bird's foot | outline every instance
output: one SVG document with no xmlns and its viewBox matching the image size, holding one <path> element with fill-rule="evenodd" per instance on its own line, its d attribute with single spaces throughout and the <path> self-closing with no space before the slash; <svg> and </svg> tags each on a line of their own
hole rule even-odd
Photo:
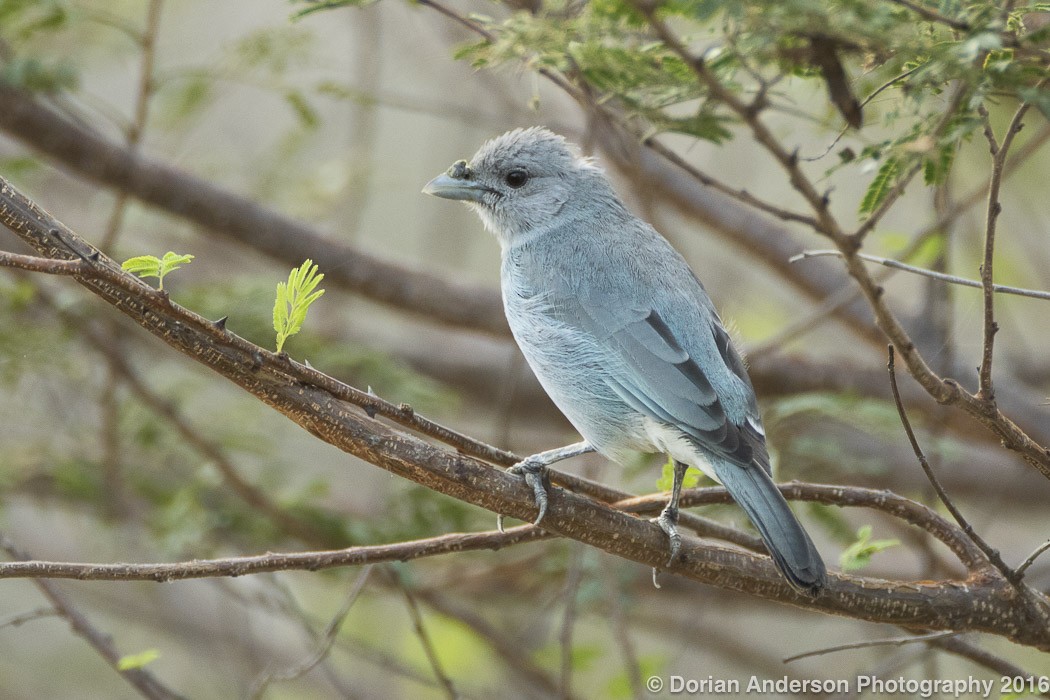
<svg viewBox="0 0 1050 700">
<path fill-rule="evenodd" d="M 680 551 L 682 538 L 677 529 L 678 513 L 678 508 L 667 507 L 661 512 L 660 516 L 651 520 L 661 528 L 667 535 L 669 539 L 669 552 L 668 567 L 672 564 L 677 557 Z"/>
<path fill-rule="evenodd" d="M 539 525 L 546 514 L 548 503 L 548 498 L 546 484 L 546 462 L 530 457 L 516 464 L 508 469 L 508 473 L 522 476 L 527 484 L 533 489 L 535 504 L 539 510 L 533 525 Z M 497 519 L 498 530 L 503 533 L 503 514 L 498 514 Z"/>
</svg>

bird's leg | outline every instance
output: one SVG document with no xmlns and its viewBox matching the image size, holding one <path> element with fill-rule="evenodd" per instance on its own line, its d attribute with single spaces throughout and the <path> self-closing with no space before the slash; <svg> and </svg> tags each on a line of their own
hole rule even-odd
<svg viewBox="0 0 1050 700">
<path fill-rule="evenodd" d="M 670 543 L 670 557 L 667 565 L 672 564 L 679 552 L 681 545 L 681 537 L 677 529 L 677 523 L 679 515 L 679 500 L 684 478 L 688 465 L 675 459 L 674 464 L 674 474 L 671 497 L 668 503 L 659 516 L 653 520 L 668 536 Z"/>
<path fill-rule="evenodd" d="M 539 525 L 546 513 L 548 498 L 544 479 L 546 467 L 559 461 L 594 451 L 594 447 L 588 441 L 581 441 L 567 446 L 546 451 L 530 456 L 508 469 L 509 473 L 522 476 L 527 484 L 532 487 L 534 494 L 534 500 L 539 512 L 533 524 Z M 503 533 L 503 514 L 498 514 L 497 519 L 498 530 Z"/>
</svg>

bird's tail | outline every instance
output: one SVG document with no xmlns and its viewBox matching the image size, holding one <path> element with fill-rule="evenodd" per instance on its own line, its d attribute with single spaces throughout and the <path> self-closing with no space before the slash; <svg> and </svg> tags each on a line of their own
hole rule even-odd
<svg viewBox="0 0 1050 700">
<path fill-rule="evenodd" d="M 777 566 L 791 585 L 799 591 L 815 595 L 826 585 L 826 567 L 808 534 L 795 517 L 769 475 L 755 464 L 747 467 L 716 461 L 714 468 L 716 474 L 731 496 L 743 509 L 759 532 Z"/>
</svg>

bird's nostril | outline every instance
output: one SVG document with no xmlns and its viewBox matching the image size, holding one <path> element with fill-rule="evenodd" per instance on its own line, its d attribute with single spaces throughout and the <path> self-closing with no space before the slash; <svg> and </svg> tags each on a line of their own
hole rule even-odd
<svg viewBox="0 0 1050 700">
<path fill-rule="evenodd" d="M 472 175 L 471 170 L 465 160 L 459 160 L 450 167 L 448 171 L 449 176 L 456 179 L 469 179 Z"/>
</svg>

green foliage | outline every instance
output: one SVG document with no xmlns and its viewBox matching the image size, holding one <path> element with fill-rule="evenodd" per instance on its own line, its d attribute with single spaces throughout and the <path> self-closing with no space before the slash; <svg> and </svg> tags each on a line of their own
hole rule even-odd
<svg viewBox="0 0 1050 700">
<path fill-rule="evenodd" d="M 897 158 L 891 157 L 884 161 L 866 192 L 858 208 L 858 213 L 862 216 L 867 216 L 874 212 L 886 198 L 896 183 L 897 179 L 901 172 L 901 161 Z"/>
<path fill-rule="evenodd" d="M 192 261 L 195 256 L 188 254 L 176 254 L 168 250 L 161 259 L 151 255 L 138 256 L 126 260 L 121 264 L 122 269 L 143 278 L 154 277 L 158 278 L 158 289 L 163 290 L 164 277 L 169 273 Z"/>
<path fill-rule="evenodd" d="M 277 352 L 281 352 L 287 338 L 300 332 L 304 323 L 309 306 L 324 294 L 325 289 L 316 289 L 324 275 L 318 273 L 318 267 L 308 258 L 301 266 L 292 270 L 287 283 L 279 282 L 276 289 L 276 298 L 273 310 L 273 327 L 277 334 L 276 343 Z"/>
<path fill-rule="evenodd" d="M 852 571 L 861 569 L 869 565 L 873 555 L 888 548 L 900 545 L 900 541 L 895 539 L 871 540 L 873 531 L 871 525 L 865 525 L 858 529 L 855 541 L 840 554 L 840 566 L 843 571 Z"/>
<path fill-rule="evenodd" d="M 78 83 L 78 75 L 74 67 L 63 60 L 46 60 L 30 56 L 26 57 L 18 56 L 0 66 L 0 81 L 35 92 L 55 93 L 75 88 Z"/>
<path fill-rule="evenodd" d="M 160 658 L 160 651 L 156 649 L 148 649 L 141 652 L 124 656 L 119 659 L 117 665 L 118 670 L 125 671 L 143 668 L 150 663 Z"/>
<path fill-rule="evenodd" d="M 69 12 L 68 3 L 60 0 L 0 0 L 0 33 L 16 41 L 25 40 L 38 33 L 52 32 L 66 26 L 69 20 Z"/>
<path fill-rule="evenodd" d="M 672 459 L 668 457 L 668 460 L 663 464 L 660 478 L 656 481 L 656 488 L 661 491 L 669 491 L 673 488 L 674 472 L 674 464 Z M 689 467 L 683 479 L 683 488 L 693 488 L 699 485 L 702 479 L 709 481 L 700 471 L 693 467 Z"/>
</svg>

